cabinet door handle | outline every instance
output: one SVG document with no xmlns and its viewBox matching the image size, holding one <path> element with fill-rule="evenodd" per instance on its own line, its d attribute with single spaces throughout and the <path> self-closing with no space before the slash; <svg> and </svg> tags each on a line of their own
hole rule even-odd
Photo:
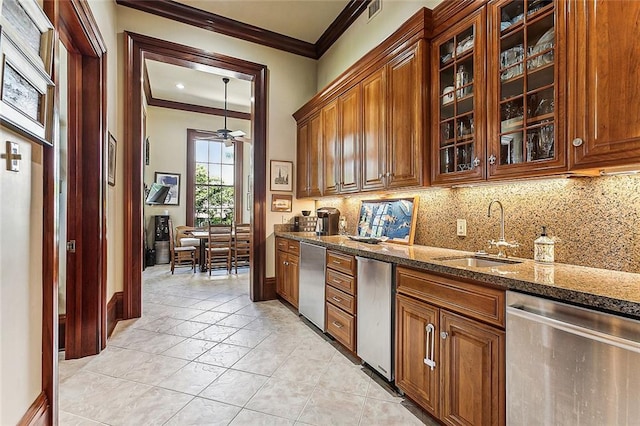
<svg viewBox="0 0 640 426">
<path fill-rule="evenodd" d="M 478 167 L 480 164 L 481 163 L 478 157 L 476 157 L 473 161 L 473 165 L 474 167 Z"/>
<path fill-rule="evenodd" d="M 432 371 L 436 367 L 436 363 L 434 359 L 433 360 L 434 355 L 435 337 L 434 339 L 435 333 L 435 328 L 433 324 L 430 323 L 425 326 L 426 338 L 425 342 L 426 348 L 424 362 Z"/>
<path fill-rule="evenodd" d="M 343 327 L 343 325 L 335 321 L 332 321 L 332 323 L 335 327 L 339 329 Z"/>
<path fill-rule="evenodd" d="M 444 331 L 443 330 L 440 334 L 440 335 L 443 340 L 446 339 L 447 339 L 448 335 L 448 333 Z"/>
<path fill-rule="evenodd" d="M 489 158 L 489 163 L 490 165 L 494 165 L 496 162 L 496 156 L 492 154 Z"/>
<path fill-rule="evenodd" d="M 579 138 L 576 138 L 572 140 L 572 145 L 575 147 L 579 147 L 584 143 L 583 139 Z"/>
<path fill-rule="evenodd" d="M 290 264 L 286 261 L 282 263 L 285 265 L 285 266 Z"/>
<path fill-rule="evenodd" d="M 339 303 L 342 302 L 342 299 L 339 298 L 335 296 L 332 296 L 332 299 L 337 302 Z"/>
</svg>

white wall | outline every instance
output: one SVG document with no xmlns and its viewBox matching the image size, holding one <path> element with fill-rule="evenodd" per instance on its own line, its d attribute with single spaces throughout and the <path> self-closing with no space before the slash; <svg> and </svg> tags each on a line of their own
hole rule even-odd
<svg viewBox="0 0 640 426">
<path fill-rule="evenodd" d="M 118 32 L 128 31 L 146 35 L 249 61 L 266 65 L 268 69 L 267 164 L 267 171 L 270 159 L 295 161 L 296 127 L 292 114 L 316 93 L 316 62 L 310 59 L 207 31 L 117 5 L 118 19 Z M 280 213 L 271 213 L 267 207 L 267 261 L 266 276 L 270 277 L 275 275 L 273 225 L 282 222 L 284 216 Z M 285 215 L 285 219 L 289 219 L 299 211 L 314 206 L 312 201 L 295 201 L 292 213 Z M 265 185 L 267 192 L 267 204 L 270 205 L 271 195 L 267 181 L 254 183 Z M 122 83 L 122 64 L 117 68 L 120 76 L 119 84 Z M 120 111 L 125 100 L 122 94 L 120 100 Z M 123 51 L 120 47 L 120 58 Z"/>
<path fill-rule="evenodd" d="M 368 52 L 377 46 L 400 27 L 406 20 L 423 7 L 432 9 L 443 0 L 419 0 L 415 1 L 395 0 L 382 0 L 382 7 L 379 13 L 369 21 L 367 11 L 362 14 L 319 60 L 317 70 L 318 74 L 317 85 L 318 92 Z"/>
<path fill-rule="evenodd" d="M 42 213 L 43 175 L 41 146 L 32 143 L 0 126 L 0 141 L 18 142 L 22 159 L 19 163 L 20 169 L 18 173 L 7 171 L 4 165 L 0 169 L 0 198 L 2 202 L 0 211 L 0 425 L 17 424 L 40 393 L 42 386 L 41 374 L 42 334 Z"/>
</svg>

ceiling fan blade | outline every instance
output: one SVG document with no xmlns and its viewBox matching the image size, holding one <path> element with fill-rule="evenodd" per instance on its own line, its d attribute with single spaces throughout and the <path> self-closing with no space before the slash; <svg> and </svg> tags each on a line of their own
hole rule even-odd
<svg viewBox="0 0 640 426">
<path fill-rule="evenodd" d="M 233 137 L 234 141 L 236 141 L 246 143 L 252 143 L 252 140 L 250 138 L 238 137 Z"/>
<path fill-rule="evenodd" d="M 241 130 L 235 130 L 237 131 L 233 131 L 229 132 L 229 135 L 233 137 L 242 137 L 246 135 L 246 133 Z"/>
</svg>

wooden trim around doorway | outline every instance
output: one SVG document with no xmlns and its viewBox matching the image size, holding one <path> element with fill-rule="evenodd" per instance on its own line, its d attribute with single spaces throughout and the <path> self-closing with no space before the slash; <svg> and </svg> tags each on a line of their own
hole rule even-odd
<svg viewBox="0 0 640 426">
<path fill-rule="evenodd" d="M 18 423 L 19 426 L 46 426 L 52 423 L 51 418 L 51 406 L 44 391 L 41 392 L 28 409 Z"/>
</svg>

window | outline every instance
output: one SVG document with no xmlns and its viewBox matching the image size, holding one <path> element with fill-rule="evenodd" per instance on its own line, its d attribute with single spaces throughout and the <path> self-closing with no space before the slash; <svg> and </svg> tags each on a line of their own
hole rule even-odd
<svg viewBox="0 0 640 426">
<path fill-rule="evenodd" d="M 193 226 L 199 227 L 209 224 L 231 224 L 242 210 L 241 199 L 242 189 L 238 186 L 242 184 L 242 179 L 236 179 L 237 173 L 242 177 L 242 154 L 236 149 L 235 144 L 227 147 L 224 143 L 207 139 L 210 135 L 205 132 L 188 130 L 188 143 L 189 147 L 188 182 L 188 201 L 190 209 L 187 210 L 188 220 L 192 219 Z"/>
</svg>

